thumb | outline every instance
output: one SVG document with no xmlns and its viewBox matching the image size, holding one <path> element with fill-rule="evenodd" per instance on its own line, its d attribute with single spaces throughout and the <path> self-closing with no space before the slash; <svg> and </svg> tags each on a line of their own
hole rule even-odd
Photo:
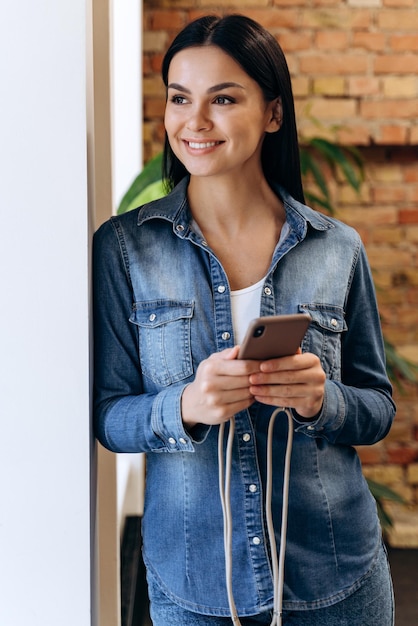
<svg viewBox="0 0 418 626">
<path fill-rule="evenodd" d="M 233 360 L 237 358 L 239 351 L 239 346 L 237 345 L 232 348 L 228 348 L 223 351 L 224 358 L 227 360 Z"/>
</svg>

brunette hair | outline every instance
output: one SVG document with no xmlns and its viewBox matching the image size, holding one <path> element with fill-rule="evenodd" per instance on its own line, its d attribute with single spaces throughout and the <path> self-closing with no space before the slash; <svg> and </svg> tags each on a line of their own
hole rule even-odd
<svg viewBox="0 0 418 626">
<path fill-rule="evenodd" d="M 263 143 L 261 157 L 264 174 L 270 183 L 279 183 L 296 199 L 304 203 L 304 197 L 301 178 L 299 150 L 292 89 L 289 71 L 283 51 L 274 37 L 265 29 L 255 21 L 243 15 L 232 14 L 221 18 L 211 15 L 202 17 L 188 24 L 175 38 L 164 56 L 162 67 L 162 78 L 167 88 L 169 66 L 175 54 L 187 48 L 199 46 L 217 46 L 236 61 L 252 79 L 256 81 L 262 90 L 266 102 L 271 102 L 280 96 L 283 110 L 283 120 L 281 128 L 274 133 L 266 133 Z M 172 151 L 166 133 L 163 162 L 163 177 L 169 189 L 173 188 L 188 172 Z"/>
</svg>

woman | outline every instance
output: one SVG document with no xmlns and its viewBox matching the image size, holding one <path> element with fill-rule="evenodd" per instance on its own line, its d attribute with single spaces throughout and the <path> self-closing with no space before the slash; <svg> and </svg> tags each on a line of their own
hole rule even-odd
<svg viewBox="0 0 418 626">
<path fill-rule="evenodd" d="M 144 548 L 154 626 L 231 624 L 225 574 L 222 508 L 219 495 L 217 445 L 220 426 L 235 418 L 231 481 L 232 537 L 232 592 L 242 625 L 271 624 L 274 594 L 263 495 L 266 487 L 266 443 L 269 421 L 276 406 L 291 408 L 293 433 L 282 624 L 390 626 L 394 619 L 390 576 L 374 501 L 367 487 L 354 446 L 374 444 L 388 433 L 395 411 L 386 372 L 378 312 L 368 264 L 359 236 L 349 227 L 304 206 L 292 91 L 285 58 L 275 39 L 258 24 L 243 16 L 222 17 L 206 16 L 190 24 L 174 40 L 163 61 L 163 78 L 167 89 L 165 177 L 172 192 L 164 198 L 104 224 L 95 235 L 95 421 L 97 438 L 114 452 L 145 452 L 147 456 L 146 500 L 143 524 Z M 262 362 L 237 359 L 238 347 L 249 321 L 258 315 L 309 313 L 312 321 L 298 354 Z M 289 424 L 279 417 L 274 426 L 272 511 L 278 549 L 280 545 L 284 458 Z"/>
</svg>

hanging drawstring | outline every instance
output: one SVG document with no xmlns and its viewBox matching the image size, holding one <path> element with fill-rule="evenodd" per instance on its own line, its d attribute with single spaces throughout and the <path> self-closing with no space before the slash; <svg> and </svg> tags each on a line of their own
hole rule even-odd
<svg viewBox="0 0 418 626">
<path fill-rule="evenodd" d="M 287 530 L 288 506 L 291 455 L 293 442 L 293 421 L 291 413 L 287 407 L 275 409 L 270 419 L 267 440 L 267 473 L 265 506 L 268 536 L 271 551 L 274 592 L 273 618 L 270 626 L 282 626 L 282 612 L 284 577 L 284 568 Z M 219 486 L 223 515 L 226 582 L 228 600 L 232 622 L 237 626 L 241 625 L 237 612 L 234 600 L 232 586 L 232 519 L 230 489 L 231 485 L 232 451 L 235 428 L 235 419 L 231 418 L 229 422 L 229 429 L 226 448 L 226 453 L 224 461 L 224 439 L 225 423 L 220 425 L 218 439 Z M 280 552 L 278 557 L 271 509 L 273 476 L 273 461 L 272 457 L 274 425 L 277 415 L 282 412 L 286 413 L 288 420 L 288 434 L 285 457 L 283 484 L 283 498 L 281 528 Z"/>
</svg>

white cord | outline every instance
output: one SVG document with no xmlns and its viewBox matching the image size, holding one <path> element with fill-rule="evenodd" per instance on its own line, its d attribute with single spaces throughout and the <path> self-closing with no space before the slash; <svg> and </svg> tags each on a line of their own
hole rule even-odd
<svg viewBox="0 0 418 626">
<path fill-rule="evenodd" d="M 269 424 L 267 442 L 267 473 L 265 506 L 268 535 L 271 552 L 273 574 L 274 598 L 273 618 L 270 626 L 282 626 L 282 611 L 284 576 L 284 568 L 287 530 L 289 483 L 290 477 L 290 465 L 293 440 L 293 419 L 289 409 L 278 407 L 272 414 Z M 223 450 L 225 423 L 220 426 L 218 438 L 219 488 L 223 513 L 224 527 L 224 538 L 226 581 L 228 600 L 232 622 L 237 626 L 241 625 L 237 612 L 234 600 L 232 586 L 232 516 L 230 498 L 230 492 L 232 457 L 232 449 L 235 430 L 235 419 L 230 418 L 225 463 Z M 285 412 L 288 418 L 288 436 L 285 457 L 283 484 L 283 498 L 281 528 L 280 553 L 278 558 L 271 508 L 273 475 L 273 461 L 272 457 L 274 424 L 277 416 L 280 412 Z"/>
</svg>

